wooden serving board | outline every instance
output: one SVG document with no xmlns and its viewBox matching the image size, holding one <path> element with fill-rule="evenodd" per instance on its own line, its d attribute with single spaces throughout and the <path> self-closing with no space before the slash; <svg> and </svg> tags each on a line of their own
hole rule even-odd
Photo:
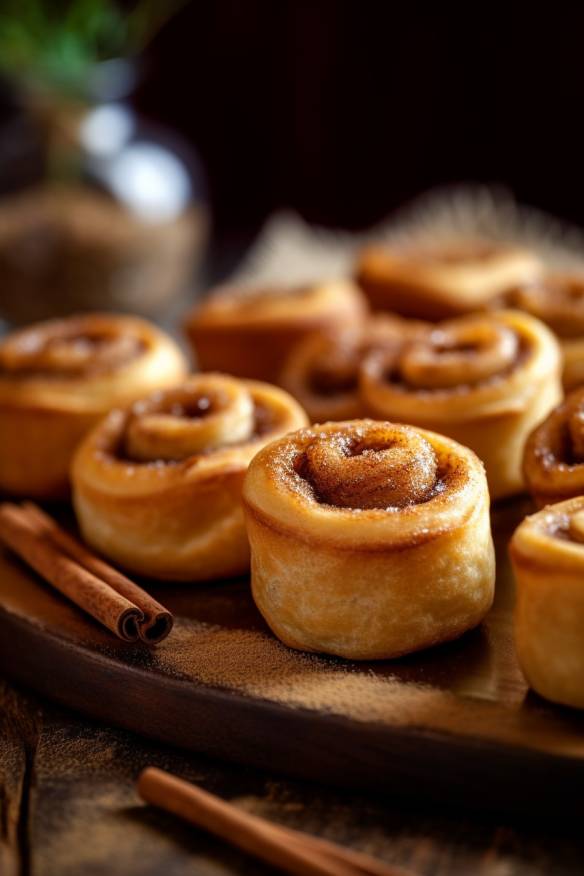
<svg viewBox="0 0 584 876">
<path fill-rule="evenodd" d="M 499 569 L 496 602 L 483 626 L 453 643 L 395 661 L 359 664 L 291 651 L 274 639 L 253 605 L 247 580 L 204 586 L 152 586 L 153 593 L 175 613 L 176 625 L 170 637 L 153 650 L 120 642 L 35 577 L 14 556 L 0 553 L 0 671 L 61 703 L 99 719 L 181 747 L 301 777 L 345 786 L 437 796 L 439 800 L 462 798 L 476 804 L 521 806 L 529 811 L 580 805 L 573 800 L 584 779 L 584 714 L 550 705 L 529 692 L 515 659 L 512 635 L 513 582 L 507 558 L 508 536 L 528 508 L 515 502 L 498 509 L 493 518 Z"/>
</svg>

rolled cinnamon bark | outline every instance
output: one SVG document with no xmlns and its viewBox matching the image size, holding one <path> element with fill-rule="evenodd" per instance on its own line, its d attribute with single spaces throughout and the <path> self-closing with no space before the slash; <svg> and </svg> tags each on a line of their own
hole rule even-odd
<svg viewBox="0 0 584 876">
<path fill-rule="evenodd" d="M 83 568 L 105 583 L 114 591 L 138 607 L 143 617 L 137 619 L 137 627 L 138 637 L 147 644 L 156 644 L 168 636 L 173 626 L 173 618 L 170 612 L 144 590 L 101 558 L 93 554 L 70 534 L 59 526 L 56 521 L 32 503 L 25 503 L 21 507 L 34 527 L 39 536 L 45 535 L 70 558 L 74 560 Z"/>
<path fill-rule="evenodd" d="M 149 767 L 140 774 L 138 781 L 138 793 L 146 802 L 177 815 L 286 872 L 303 876 L 387 876 L 408 876 L 404 870 L 386 864 L 367 855 L 268 821 L 246 812 L 194 785 L 157 768 Z"/>
<path fill-rule="evenodd" d="M 136 641 L 139 637 L 138 625 L 144 618 L 142 610 L 121 594 L 115 591 L 104 581 L 77 563 L 69 556 L 56 550 L 49 539 L 43 537 L 33 523 L 19 507 L 5 503 L 0 506 L 0 539 L 42 577 L 68 598 L 100 622 L 119 637 L 127 641 Z"/>
</svg>

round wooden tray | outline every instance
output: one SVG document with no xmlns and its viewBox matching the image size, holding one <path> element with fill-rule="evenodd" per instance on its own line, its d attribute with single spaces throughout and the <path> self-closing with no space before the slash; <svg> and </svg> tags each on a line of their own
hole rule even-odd
<svg viewBox="0 0 584 876">
<path fill-rule="evenodd" d="M 453 643 L 396 661 L 358 664 L 288 650 L 271 635 L 254 606 L 246 580 L 210 585 L 151 586 L 153 593 L 174 612 L 177 621 L 170 637 L 154 649 L 122 643 L 39 580 L 13 556 L 0 552 L 0 667 L 8 676 L 77 711 L 174 745 L 305 778 L 353 787 L 467 798 L 469 787 L 480 788 L 480 802 L 487 805 L 518 805 L 525 809 L 569 805 L 584 776 L 584 718 L 579 713 L 547 704 L 529 692 L 515 660 L 512 637 L 513 585 L 506 551 L 509 534 L 526 507 L 508 503 L 493 514 L 499 569 L 496 602 L 483 626 Z"/>
</svg>

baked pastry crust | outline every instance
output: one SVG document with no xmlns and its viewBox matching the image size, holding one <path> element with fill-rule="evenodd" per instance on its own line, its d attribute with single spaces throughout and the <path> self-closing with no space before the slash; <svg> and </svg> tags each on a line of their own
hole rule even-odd
<svg viewBox="0 0 584 876">
<path fill-rule="evenodd" d="M 367 305 L 359 289 L 349 281 L 338 280 L 301 287 L 260 288 L 250 287 L 225 287 L 218 290 L 186 317 L 185 329 L 201 371 L 216 370 L 242 377 L 277 382 L 289 352 L 301 339 L 312 332 L 358 324 L 366 317 Z"/>
<path fill-rule="evenodd" d="M 427 328 L 427 324 L 388 315 L 377 315 L 370 318 L 361 325 L 311 334 L 294 347 L 288 358 L 279 381 L 303 406 L 312 422 L 351 419 L 364 416 L 366 412 L 360 389 L 360 372 L 363 361 L 375 350 L 397 351 L 407 340 L 412 340 Z"/>
<path fill-rule="evenodd" d="M 447 435 L 473 449 L 485 464 L 492 500 L 515 494 L 523 489 L 522 461 L 525 441 L 531 431 L 561 399 L 560 356 L 557 343 L 551 332 L 537 319 L 519 311 L 500 311 L 464 317 L 440 324 L 397 354 L 376 353 L 366 358 L 362 368 L 362 392 L 370 415 L 431 429 Z"/>
<path fill-rule="evenodd" d="M 39 323 L 8 335 L 0 344 L 0 489 L 13 494 L 49 499 L 66 498 L 69 488 L 69 467 L 74 450 L 87 431 L 114 406 L 127 403 L 155 389 L 169 386 L 183 379 L 187 371 L 187 363 L 174 341 L 147 321 L 131 316 L 95 313 Z"/>
<path fill-rule="evenodd" d="M 515 614 L 515 642 L 520 665 L 531 687 L 539 694 L 557 703 L 584 709 L 584 497 L 580 496 L 549 506 L 526 518 L 517 529 L 511 541 L 510 552 L 516 579 L 517 595 Z"/>
<path fill-rule="evenodd" d="M 432 320 L 439 320 L 482 309 L 492 300 L 520 284 L 533 281 L 541 275 L 542 267 L 540 260 L 533 252 L 513 246 L 484 240 L 462 240 L 431 242 L 412 242 L 390 245 L 370 245 L 363 250 L 359 257 L 356 268 L 356 278 L 374 310 L 391 310 L 404 316 Z"/>
<path fill-rule="evenodd" d="M 112 411 L 85 439 L 76 453 L 72 469 L 73 499 L 80 527 L 86 541 L 100 552 L 133 572 L 163 579 L 201 581 L 243 574 L 249 567 L 249 548 L 245 531 L 240 495 L 245 472 L 252 457 L 268 442 L 307 423 L 305 413 L 287 393 L 271 385 L 214 374 L 198 374 L 189 378 L 179 387 L 159 392 L 127 409 Z"/>
<path fill-rule="evenodd" d="M 584 384 L 584 274 L 572 272 L 557 272 L 546 275 L 540 282 L 524 285 L 515 290 L 509 297 L 510 304 L 533 315 L 541 320 L 552 330 L 559 340 L 563 359 L 563 383 L 566 393 Z"/>
<path fill-rule="evenodd" d="M 489 516 L 489 495 L 483 468 L 473 452 L 442 436 L 405 426 L 365 420 L 315 425 L 268 444 L 252 461 L 243 487 L 244 506 L 252 554 L 252 590 L 257 606 L 276 635 L 288 646 L 355 659 L 380 659 L 394 657 L 455 638 L 480 622 L 492 603 L 495 571 Z"/>
<path fill-rule="evenodd" d="M 523 461 L 523 471 L 527 486 L 539 507 L 584 494 L 584 386 L 572 393 L 548 415 L 546 419 L 533 430 L 526 443 Z"/>
</svg>

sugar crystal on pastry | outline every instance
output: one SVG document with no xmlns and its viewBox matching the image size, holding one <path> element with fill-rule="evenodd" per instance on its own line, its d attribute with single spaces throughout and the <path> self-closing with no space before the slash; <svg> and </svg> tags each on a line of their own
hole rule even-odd
<svg viewBox="0 0 584 876">
<path fill-rule="evenodd" d="M 241 487 L 249 461 L 266 442 L 306 423 L 304 412 L 288 394 L 273 386 L 216 374 L 198 374 L 163 392 L 159 392 L 125 409 L 114 411 L 87 436 L 75 457 L 72 473 L 76 513 L 85 539 L 100 552 L 134 572 L 174 580 L 210 580 L 244 573 L 249 568 L 249 550 L 241 505 Z"/>
<path fill-rule="evenodd" d="M 524 519 L 513 535 L 510 550 L 516 580 L 517 598 L 515 613 L 515 640 L 520 665 L 530 685 L 541 695 L 555 702 L 580 708 L 584 708 L 584 496 L 578 496 L 546 507 Z"/>
<path fill-rule="evenodd" d="M 507 300 L 510 305 L 534 315 L 545 323 L 556 335 L 560 344 L 563 362 L 562 377 L 564 389 L 568 392 L 584 384 L 584 274 L 580 272 L 550 272 L 538 281 L 521 285 L 510 293 Z"/>
<path fill-rule="evenodd" d="M 186 361 L 174 341 L 153 325 L 136 317 L 107 314 L 89 314 L 36 324 L 10 334 L 0 342 L 0 488 L 14 494 L 50 499 L 67 497 L 69 487 L 69 466 L 76 446 L 89 429 L 115 406 L 126 404 L 158 387 L 167 387 L 181 380 L 187 372 Z"/>
<path fill-rule="evenodd" d="M 360 659 L 377 659 L 407 653 L 454 637 L 479 622 L 491 604 L 494 581 L 494 558 L 489 519 L 489 496 L 483 467 L 474 454 L 448 438 L 408 426 L 367 420 L 322 424 L 293 433 L 269 444 L 252 461 L 244 485 L 244 505 L 252 552 L 252 591 L 257 605 L 272 629 L 285 643 L 298 648 Z"/>
<path fill-rule="evenodd" d="M 364 359 L 361 368 L 361 396 L 370 415 L 411 424 L 445 434 L 472 448 L 485 463 L 492 499 L 518 493 L 523 487 L 522 464 L 523 448 L 529 432 L 561 399 L 559 347 L 551 332 L 535 318 L 517 311 L 498 311 L 464 317 L 440 324 L 397 350 L 377 350 Z"/>
<path fill-rule="evenodd" d="M 523 461 L 523 470 L 527 487 L 540 506 L 583 494 L 584 490 L 584 387 L 572 392 L 531 432 L 525 446 Z"/>
</svg>

